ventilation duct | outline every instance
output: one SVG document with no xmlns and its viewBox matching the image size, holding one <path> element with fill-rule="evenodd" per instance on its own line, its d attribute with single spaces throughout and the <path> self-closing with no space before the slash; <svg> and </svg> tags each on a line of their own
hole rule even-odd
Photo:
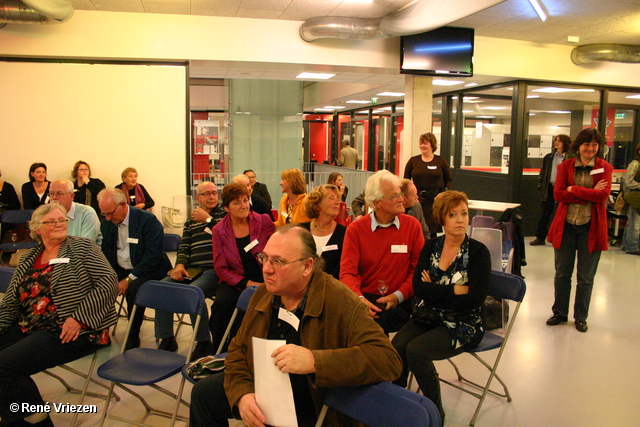
<svg viewBox="0 0 640 427">
<path fill-rule="evenodd" d="M 631 63 L 640 63 L 640 45 L 610 44 L 589 44 L 574 48 L 571 53 L 571 58 L 574 64 L 579 65 L 594 62 L 601 62 L 606 61 L 610 62 Z"/>
<path fill-rule="evenodd" d="M 321 38 L 361 39 L 373 39 L 415 34 L 438 28 L 503 2 L 504 0 L 420 0 L 398 11 L 381 18 L 370 19 L 328 16 L 311 18 L 301 25 L 299 33 L 303 40 L 311 42 Z"/>
<path fill-rule="evenodd" d="M 9 23 L 16 24 L 53 24 L 65 22 L 73 16 L 74 10 L 71 0 L 0 0 L 0 29 Z"/>
</svg>

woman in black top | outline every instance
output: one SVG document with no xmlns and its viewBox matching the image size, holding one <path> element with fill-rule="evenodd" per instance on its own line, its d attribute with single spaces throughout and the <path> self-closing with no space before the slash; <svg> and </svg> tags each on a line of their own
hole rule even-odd
<svg viewBox="0 0 640 427">
<path fill-rule="evenodd" d="M 491 269 L 491 260 L 489 251 L 484 244 L 468 237 L 466 233 L 469 224 L 468 201 L 466 194 L 456 191 L 448 191 L 435 198 L 433 209 L 434 218 L 444 227 L 444 236 L 426 241 L 417 265 L 413 281 L 415 295 L 419 300 L 412 317 L 400 330 L 393 339 L 392 343 L 403 359 L 403 373 L 396 383 L 405 387 L 409 369 L 413 372 L 423 394 L 435 403 L 441 414 L 444 424 L 444 411 L 442 406 L 438 376 L 433 361 L 449 358 L 475 347 L 482 339 L 484 332 L 482 325 L 481 308 L 487 295 Z"/>
<path fill-rule="evenodd" d="M 305 210 L 306 214 L 312 221 L 297 224 L 312 233 L 316 246 L 318 255 L 322 257 L 325 262 L 325 266 L 324 271 L 339 280 L 341 253 L 342 255 L 343 242 L 347 227 L 334 221 L 339 212 L 340 204 L 340 193 L 336 186 L 328 184 L 324 184 L 316 188 L 309 194 L 305 203 Z"/>
<path fill-rule="evenodd" d="M 39 206 L 47 203 L 49 199 L 48 195 L 50 182 L 46 179 L 47 173 L 47 166 L 43 163 L 36 162 L 31 165 L 29 171 L 29 182 L 24 183 L 22 187 L 22 196 L 24 209 L 35 209 Z"/>
<path fill-rule="evenodd" d="M 98 216 L 101 212 L 98 205 L 97 194 L 107 186 L 99 179 L 91 177 L 91 169 L 88 163 L 81 161 L 76 162 L 72 170 L 72 175 L 74 182 L 75 195 L 74 202 L 90 206 L 95 210 Z"/>
<path fill-rule="evenodd" d="M 419 143 L 421 154 L 410 158 L 405 168 L 404 174 L 404 178 L 411 179 L 417 187 L 419 199 L 422 206 L 425 219 L 431 233 L 432 238 L 436 237 L 436 233 L 442 231 L 440 224 L 433 218 L 432 211 L 434 197 L 441 192 L 451 188 L 452 184 L 452 179 L 448 163 L 444 158 L 434 154 L 437 147 L 437 138 L 431 133 L 426 133 L 420 136 Z"/>
</svg>

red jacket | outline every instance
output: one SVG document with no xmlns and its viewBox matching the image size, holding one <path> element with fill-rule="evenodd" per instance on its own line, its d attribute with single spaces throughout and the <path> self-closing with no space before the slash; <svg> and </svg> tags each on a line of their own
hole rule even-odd
<svg viewBox="0 0 640 427">
<path fill-rule="evenodd" d="M 596 158 L 592 172 L 602 169 L 603 171 L 592 175 L 594 185 L 603 178 L 607 183 L 607 188 L 600 190 L 576 186 L 574 178 L 576 158 L 566 160 L 558 166 L 556 181 L 554 187 L 554 198 L 559 204 L 554 218 L 549 230 L 547 239 L 557 250 L 561 247 L 566 217 L 569 204 L 583 204 L 587 202 L 592 202 L 591 219 L 588 240 L 589 252 L 608 250 L 608 232 L 606 206 L 606 202 L 610 194 L 613 166 L 601 158 Z M 568 186 L 572 186 L 572 192 L 567 191 Z"/>
</svg>

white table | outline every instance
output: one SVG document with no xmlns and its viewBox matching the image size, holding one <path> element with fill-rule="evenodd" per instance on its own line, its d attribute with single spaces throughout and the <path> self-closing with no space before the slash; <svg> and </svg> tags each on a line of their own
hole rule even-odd
<svg viewBox="0 0 640 427">
<path fill-rule="evenodd" d="M 521 206 L 521 204 L 517 203 L 495 202 L 491 201 L 473 200 L 469 200 L 468 207 L 472 209 L 476 210 L 478 215 L 483 215 L 483 210 L 498 212 L 503 212 L 507 209 L 512 208 L 516 208 Z"/>
</svg>

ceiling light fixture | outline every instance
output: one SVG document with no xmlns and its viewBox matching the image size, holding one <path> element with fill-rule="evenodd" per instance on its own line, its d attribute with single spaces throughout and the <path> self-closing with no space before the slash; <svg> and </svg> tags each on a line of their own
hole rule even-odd
<svg viewBox="0 0 640 427">
<path fill-rule="evenodd" d="M 537 0 L 529 0 L 530 3 L 542 21 L 545 22 L 547 18 L 547 17 L 540 4 Z"/>
<path fill-rule="evenodd" d="M 629 99 L 640 99 L 640 94 L 636 95 L 627 96 L 626 98 Z"/>
<path fill-rule="evenodd" d="M 477 83 L 468 83 L 470 84 L 466 84 L 465 87 L 471 87 L 476 86 L 479 84 Z"/>
<path fill-rule="evenodd" d="M 335 76 L 337 74 L 321 73 L 316 73 L 304 72 L 295 77 L 301 79 L 324 80 L 329 79 Z"/>
<path fill-rule="evenodd" d="M 372 102 L 368 100 L 349 100 L 345 102 L 347 103 L 358 104 L 368 104 Z"/>
<path fill-rule="evenodd" d="M 401 97 L 405 95 L 405 93 L 395 92 L 384 92 L 382 93 L 378 93 L 377 96 L 381 96 L 396 97 Z"/>
<path fill-rule="evenodd" d="M 544 87 L 546 88 L 535 89 L 531 90 L 534 92 L 553 93 L 574 92 L 594 92 L 594 89 L 573 89 L 569 88 L 549 87 Z"/>
<path fill-rule="evenodd" d="M 464 83 L 463 81 L 459 81 L 440 79 L 433 79 L 432 84 L 436 86 L 451 86 L 460 84 Z"/>
</svg>

